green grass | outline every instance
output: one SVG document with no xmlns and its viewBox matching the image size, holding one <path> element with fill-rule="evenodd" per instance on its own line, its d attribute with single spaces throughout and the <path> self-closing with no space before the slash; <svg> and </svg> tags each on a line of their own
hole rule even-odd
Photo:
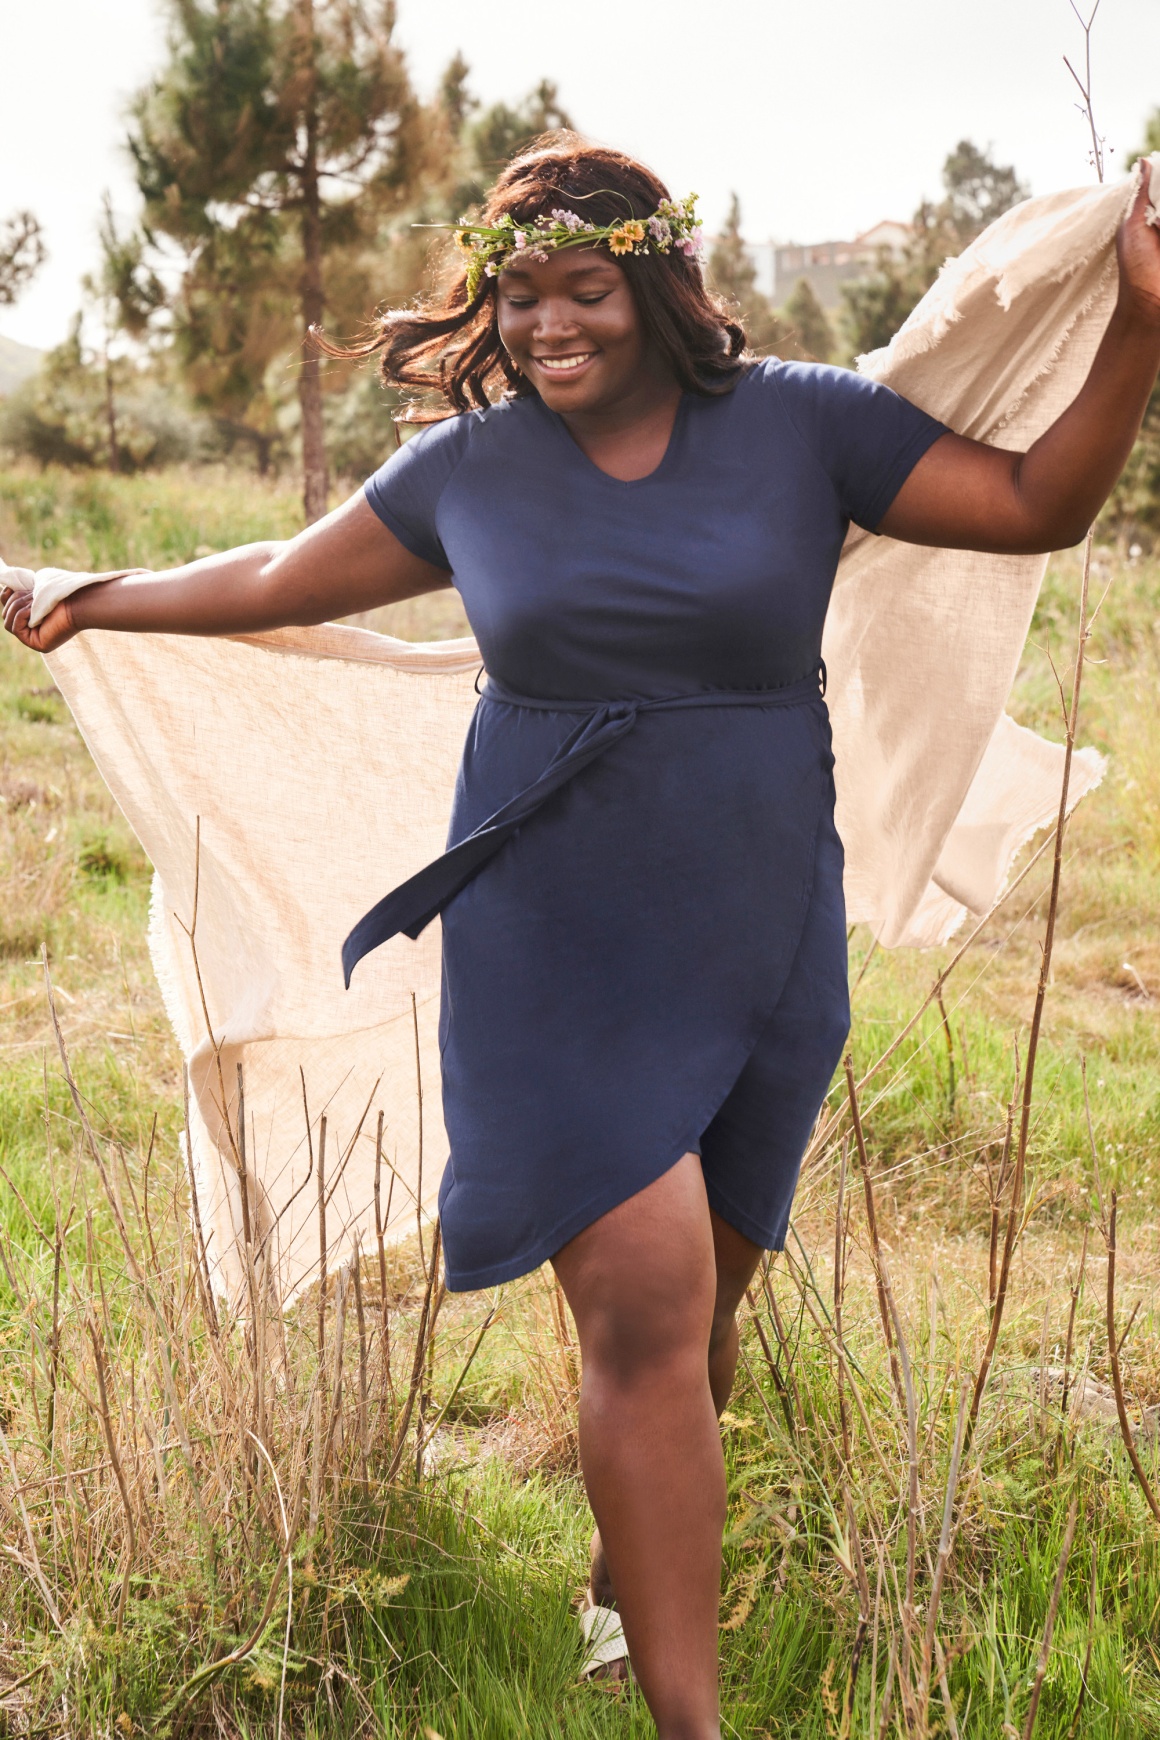
<svg viewBox="0 0 1160 1740">
<path fill-rule="evenodd" d="M 179 1684 L 252 1628 L 277 1564 L 275 1539 L 244 1482 L 226 1501 L 212 1468 L 217 1445 L 242 1444 L 226 1401 L 244 1393 L 244 1337 L 229 1339 L 225 1382 L 189 1284 L 189 1228 L 180 1155 L 181 1067 L 152 978 L 144 938 L 150 868 L 97 776 L 42 664 L 4 636 L 0 653 L 0 1166 L 0 1414 L 65 1625 L 56 1636 L 30 1578 L 14 1559 L 0 1580 L 0 1710 L 14 1733 L 273 1735 L 282 1660 L 283 1589 L 260 1647 L 187 1708 L 164 1714 Z M 1139 1305 L 1123 1355 L 1134 1410 L 1160 1401 L 1156 1187 L 1160 1182 L 1160 778 L 1158 565 L 1101 555 L 1096 595 L 1112 581 L 1089 654 L 1081 739 L 1110 755 L 1109 775 L 1073 821 L 1030 1154 L 1033 1194 L 996 1367 L 959 1490 L 958 1531 L 940 1624 L 962 1735 L 982 1740 L 1021 1730 L 1071 1496 L 1082 1505 L 1035 1735 L 1063 1740 L 1073 1723 L 1086 1651 L 1092 1656 L 1079 1732 L 1105 1740 L 1160 1736 L 1160 1666 L 1152 1643 L 1160 1616 L 1160 1539 L 1113 1428 L 1097 1421 L 1065 1429 L 1028 1368 L 1060 1362 L 1084 1229 L 1092 1238 L 1076 1319 L 1074 1364 L 1107 1379 L 1104 1282 L 1080 1064 L 1085 1058 L 1103 1185 L 1121 1192 L 1119 1329 Z M 296 1570 L 295 1622 L 287 1675 L 286 1734 L 484 1740 L 525 1734 L 624 1740 L 653 1732 L 640 1699 L 578 1684 L 574 1598 L 582 1582 L 588 1528 L 568 1411 L 575 1373 L 540 1278 L 511 1288 L 434 1446 L 434 1468 L 362 1495 L 347 1458 L 342 1486 Z M 722 1606 L 725 1733 L 818 1740 L 834 1734 L 858 1615 L 857 1590 L 840 1563 L 847 1488 L 880 1615 L 878 1660 L 863 1659 L 851 1732 L 866 1737 L 884 1688 L 893 1584 L 905 1558 L 904 1439 L 884 1357 L 859 1195 L 853 1205 L 846 1339 L 872 1433 L 851 1409 L 851 1466 L 845 1466 L 830 1334 L 837 1150 L 828 1151 L 804 1178 L 791 1251 L 771 1272 L 786 1339 L 778 1360 L 793 1429 L 753 1325 L 726 1429 L 732 1505 Z M 988 1202 L 982 1174 L 995 1153 L 1038 974 L 1047 874 L 1042 864 L 989 924 L 947 986 L 952 1052 L 935 1006 L 865 1103 L 881 1221 L 914 1367 L 920 1450 L 919 1602 L 937 1535 L 958 1391 L 973 1369 L 986 1326 Z M 10 561 L 162 566 L 206 549 L 295 530 L 296 491 L 224 472 L 120 479 L 0 472 L 0 549 Z M 1012 705 L 1018 719 L 1060 736 L 1058 697 L 1044 648 L 1068 667 L 1078 564 L 1072 554 L 1053 561 Z M 868 1066 L 922 999 L 949 951 L 873 956 L 855 995 L 855 1057 Z M 146 1251 L 146 1178 L 158 1267 L 135 1280 L 59 1068 L 41 987 L 40 945 L 46 942 L 79 1088 L 137 1248 Z M 87 1324 L 94 1311 L 108 1350 L 116 1436 L 134 1473 L 141 1536 L 124 1626 L 114 1626 L 123 1552 L 119 1502 L 96 1416 Z M 162 1320 L 195 1432 L 192 1450 L 218 1558 L 212 1568 L 191 1502 L 195 1482 L 169 1436 L 162 1494 L 145 1429 L 172 1430 L 156 1377 Z M 448 1397 L 489 1300 L 450 1299 L 439 1319 L 430 1409 Z M 60 1392 L 57 1449 L 46 1450 L 56 1191 L 72 1222 L 63 1243 Z M 392 633 L 458 633 L 455 599 L 439 596 L 383 620 Z M 394 1326 L 405 1367 L 418 1323 L 415 1252 L 403 1250 Z M 290 1492 L 296 1414 L 279 1388 L 270 1440 Z M 0 1544 L 28 1556 L 8 1473 L 0 1465 Z M 312 1302 L 287 1328 L 298 1385 L 310 1380 Z M 861 931 L 850 944 L 856 974 L 869 946 Z M 1095 1626 L 1087 1618 L 1095 1553 Z"/>
</svg>

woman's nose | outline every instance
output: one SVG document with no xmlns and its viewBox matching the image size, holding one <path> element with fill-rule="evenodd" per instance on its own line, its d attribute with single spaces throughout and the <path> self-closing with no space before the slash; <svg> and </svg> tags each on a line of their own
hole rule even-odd
<svg viewBox="0 0 1160 1740">
<path fill-rule="evenodd" d="M 570 335 L 576 330 L 576 321 L 574 312 L 569 302 L 562 298 L 545 298 L 538 306 L 535 333 L 538 338 L 546 339 Z"/>
</svg>

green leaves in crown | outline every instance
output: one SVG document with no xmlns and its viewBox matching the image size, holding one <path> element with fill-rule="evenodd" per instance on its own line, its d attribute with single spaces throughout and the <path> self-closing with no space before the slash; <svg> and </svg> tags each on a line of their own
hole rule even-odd
<svg viewBox="0 0 1160 1740">
<path fill-rule="evenodd" d="M 593 225 L 566 208 L 558 208 L 529 224 L 519 224 L 507 213 L 490 226 L 463 221 L 455 231 L 456 242 L 467 255 L 466 290 L 468 302 L 474 301 L 486 279 L 497 277 L 516 257 L 546 263 L 550 253 L 567 247 L 606 245 L 614 257 L 676 252 L 698 260 L 703 257 L 703 234 L 695 212 L 697 197 L 695 193 L 680 201 L 663 200 L 649 219 L 628 218 L 606 226 Z"/>
</svg>

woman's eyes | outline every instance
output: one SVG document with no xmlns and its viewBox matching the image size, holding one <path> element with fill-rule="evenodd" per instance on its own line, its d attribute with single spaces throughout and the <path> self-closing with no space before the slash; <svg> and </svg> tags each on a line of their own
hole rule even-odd
<svg viewBox="0 0 1160 1740">
<path fill-rule="evenodd" d="M 612 292 L 608 290 L 586 295 L 573 296 L 572 300 L 584 306 L 593 306 L 605 300 Z M 508 294 L 506 298 L 508 306 L 514 309 L 524 309 L 534 307 L 537 299 L 533 297 L 519 297 Z"/>
</svg>

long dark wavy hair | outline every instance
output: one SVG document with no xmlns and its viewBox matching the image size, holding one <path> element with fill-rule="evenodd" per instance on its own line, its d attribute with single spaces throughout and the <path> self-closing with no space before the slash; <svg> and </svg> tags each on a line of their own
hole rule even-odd
<svg viewBox="0 0 1160 1740">
<path fill-rule="evenodd" d="M 525 397 L 535 391 L 513 364 L 499 337 L 495 278 L 485 278 L 473 299 L 468 302 L 464 270 L 447 287 L 410 309 L 385 312 L 365 341 L 339 347 L 317 335 L 320 346 L 328 355 L 350 359 L 379 355 L 382 380 L 389 386 L 439 394 L 456 413 L 485 407 L 501 396 Z M 588 143 L 572 132 L 545 134 L 506 167 L 486 200 L 481 221 L 492 225 L 505 214 L 525 224 L 563 204 L 600 227 L 630 218 L 648 219 L 670 192 L 648 168 L 623 153 Z M 744 366 L 745 333 L 705 284 L 699 264 L 676 250 L 668 254 L 629 255 L 618 261 L 629 282 L 646 335 L 684 390 L 703 395 L 729 393 Z M 440 412 L 408 410 L 402 420 L 427 420 Z"/>
</svg>

